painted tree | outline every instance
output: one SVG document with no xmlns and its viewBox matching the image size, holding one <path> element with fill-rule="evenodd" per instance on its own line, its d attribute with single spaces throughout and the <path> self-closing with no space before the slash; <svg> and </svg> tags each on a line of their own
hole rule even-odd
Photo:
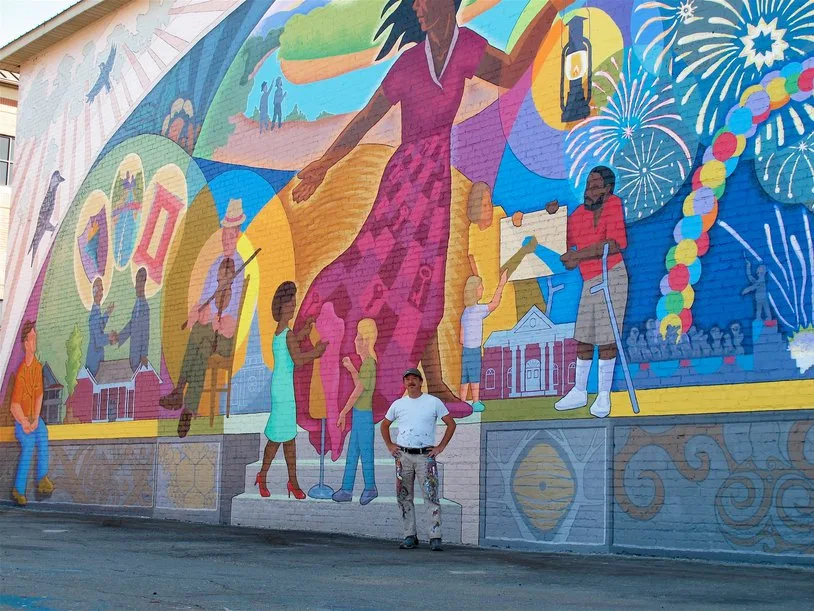
<svg viewBox="0 0 814 611">
<path fill-rule="evenodd" d="M 299 108 L 297 104 L 295 104 L 292 110 L 285 118 L 285 122 L 307 122 L 308 120 L 306 116 Z"/>
<path fill-rule="evenodd" d="M 70 401 L 77 383 L 77 375 L 82 364 L 82 360 L 83 354 L 82 347 L 84 340 L 78 324 L 75 325 L 66 343 L 67 358 L 66 363 L 66 376 L 65 385 L 67 390 L 66 413 L 63 422 L 69 422 L 73 420 L 73 416 Z"/>
</svg>

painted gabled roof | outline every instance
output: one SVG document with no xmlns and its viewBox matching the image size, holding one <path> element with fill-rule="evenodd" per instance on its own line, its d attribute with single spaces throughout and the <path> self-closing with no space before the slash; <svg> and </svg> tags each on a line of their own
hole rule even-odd
<svg viewBox="0 0 814 611">
<path fill-rule="evenodd" d="M 81 0 L 47 21 L 0 48 L 0 70 L 19 72 L 22 65 L 40 55 L 54 44 L 62 41 L 96 21 L 112 13 L 133 0 Z"/>
</svg>

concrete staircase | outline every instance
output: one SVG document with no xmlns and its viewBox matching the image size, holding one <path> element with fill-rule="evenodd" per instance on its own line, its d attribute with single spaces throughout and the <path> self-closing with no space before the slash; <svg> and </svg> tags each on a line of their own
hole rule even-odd
<svg viewBox="0 0 814 611">
<path fill-rule="evenodd" d="M 231 518 L 233 525 L 285 530 L 300 530 L 347 534 L 399 540 L 402 536 L 401 514 L 395 495 L 395 469 L 393 460 L 377 433 L 374 444 L 375 478 L 379 496 L 365 506 L 359 505 L 359 497 L 364 487 L 361 462 L 357 467 L 353 501 L 341 503 L 328 499 L 315 499 L 308 496 L 303 500 L 288 498 L 286 488 L 288 477 L 282 447 L 278 450 L 267 476 L 267 484 L 272 494 L 267 498 L 261 497 L 255 483 L 255 478 L 261 466 L 266 439 L 262 434 L 257 461 L 246 466 L 244 492 L 233 498 Z M 308 440 L 307 433 L 300 431 L 297 440 L 297 475 L 301 488 L 307 493 L 319 480 L 319 458 Z M 443 464 L 438 464 L 442 514 L 442 534 L 444 541 L 458 544 L 461 540 L 461 505 L 443 498 Z M 345 467 L 345 450 L 337 463 L 326 457 L 324 483 L 335 490 L 340 489 Z M 420 487 L 416 481 L 415 492 L 416 517 L 420 539 L 426 541 L 428 520 Z"/>
</svg>

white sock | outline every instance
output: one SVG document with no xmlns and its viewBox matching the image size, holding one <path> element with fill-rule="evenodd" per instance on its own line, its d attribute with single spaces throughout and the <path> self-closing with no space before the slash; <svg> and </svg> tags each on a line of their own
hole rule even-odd
<svg viewBox="0 0 814 611">
<path fill-rule="evenodd" d="M 599 360 L 598 367 L 598 392 L 610 392 L 612 384 L 614 371 L 615 367 L 616 357 L 606 360 Z"/>
<path fill-rule="evenodd" d="M 592 362 L 591 360 L 584 360 L 577 358 L 576 362 L 575 381 L 574 389 L 583 392 L 587 391 L 588 376 L 591 368 Z"/>
</svg>

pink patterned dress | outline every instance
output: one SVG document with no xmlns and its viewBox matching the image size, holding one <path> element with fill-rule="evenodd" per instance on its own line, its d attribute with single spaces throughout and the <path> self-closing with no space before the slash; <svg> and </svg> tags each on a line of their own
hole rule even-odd
<svg viewBox="0 0 814 611">
<path fill-rule="evenodd" d="M 467 28 L 458 28 L 440 78 L 436 76 L 426 41 L 403 52 L 381 83 L 383 92 L 393 104 L 401 103 L 402 142 L 386 166 L 372 210 L 351 246 L 318 274 L 305 296 L 294 328 L 299 328 L 309 316 L 318 320 L 324 305 L 330 301 L 337 316 L 345 323 L 340 337 L 322 337 L 331 344 L 339 346 L 337 363 L 319 363 L 324 387 L 335 386 L 324 376 L 333 374 L 339 378 L 339 393 L 327 399 L 327 448 L 335 461 L 340 455 L 344 436 L 333 424 L 353 388 L 353 382 L 340 360 L 347 355 L 359 366 L 354 344 L 358 320 L 372 317 L 379 327 L 376 348 L 379 363 L 373 400 L 374 422 L 380 421 L 391 403 L 403 394 L 402 373 L 419 362 L 429 341 L 433 339 L 444 312 L 445 266 L 450 227 L 451 182 L 451 129 L 463 96 L 465 80 L 473 77 L 486 47 L 486 40 Z M 296 369 L 295 380 L 298 424 L 311 432 L 311 442 L 320 448 L 320 421 L 311 416 L 309 405 L 313 365 Z M 465 416 L 472 409 L 462 402 L 450 410 L 456 416 Z"/>
</svg>

